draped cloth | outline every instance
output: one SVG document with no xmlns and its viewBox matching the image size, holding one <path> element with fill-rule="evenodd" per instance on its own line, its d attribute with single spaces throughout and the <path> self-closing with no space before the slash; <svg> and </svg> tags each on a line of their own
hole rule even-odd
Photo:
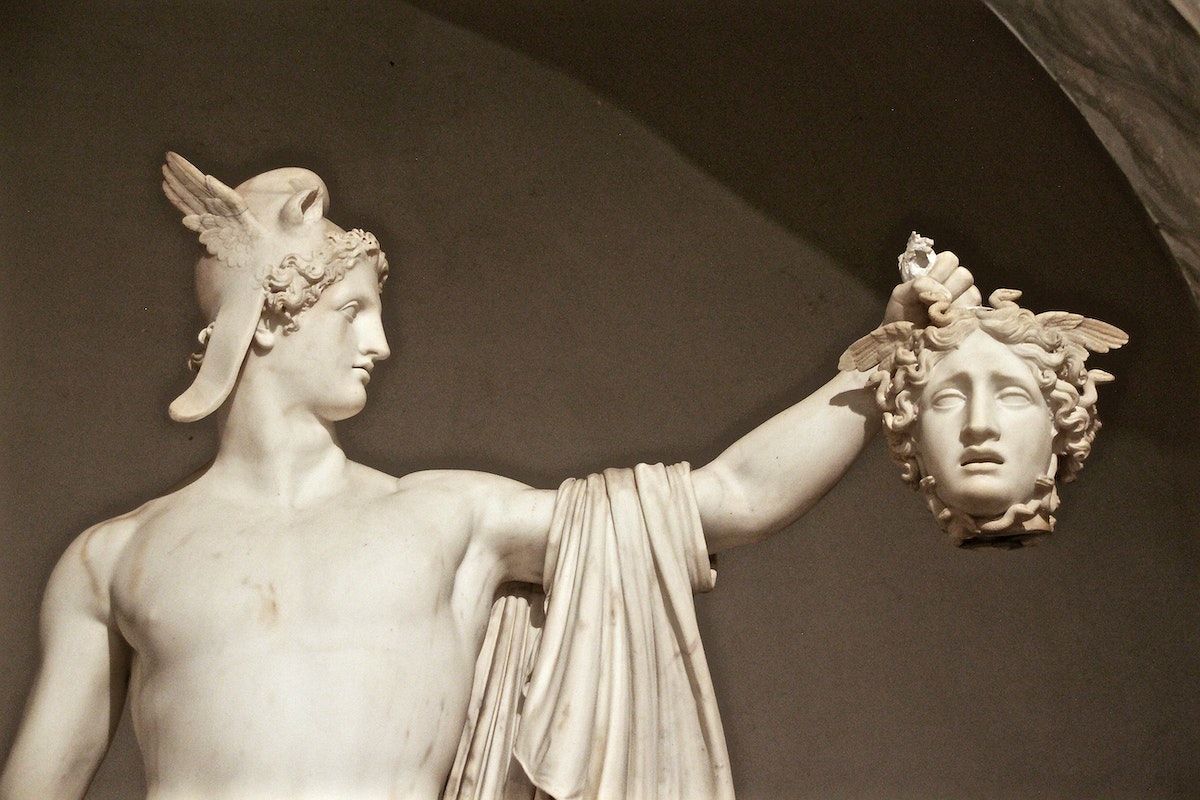
<svg viewBox="0 0 1200 800">
<path fill-rule="evenodd" d="M 513 587 L 496 598 L 477 665 L 468 719 L 442 800 L 733 800 L 733 791 L 725 740 L 695 618 L 692 593 L 710 590 L 714 584 L 687 463 L 618 469 L 564 482 L 558 492 L 545 560 L 544 597 L 532 586 Z"/>
</svg>

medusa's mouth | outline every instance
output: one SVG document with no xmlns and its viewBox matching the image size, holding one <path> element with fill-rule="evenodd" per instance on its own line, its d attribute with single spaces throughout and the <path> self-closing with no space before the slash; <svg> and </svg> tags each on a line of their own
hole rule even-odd
<svg viewBox="0 0 1200 800">
<path fill-rule="evenodd" d="M 972 447 L 966 449 L 960 462 L 960 466 L 966 467 L 969 466 L 1000 465 L 1005 463 L 1005 459 L 997 451 L 985 448 L 978 448 Z"/>
</svg>

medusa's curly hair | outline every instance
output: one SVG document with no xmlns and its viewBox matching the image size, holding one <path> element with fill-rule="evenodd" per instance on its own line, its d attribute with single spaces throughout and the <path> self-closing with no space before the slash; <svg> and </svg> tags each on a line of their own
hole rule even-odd
<svg viewBox="0 0 1200 800">
<path fill-rule="evenodd" d="M 388 276 L 388 262 L 375 236 L 360 229 L 354 229 L 343 233 L 328 234 L 322 248 L 308 258 L 295 254 L 289 254 L 273 268 L 264 280 L 267 295 L 265 299 L 263 313 L 278 320 L 286 333 L 298 330 L 297 316 L 315 303 L 326 288 L 344 277 L 347 271 L 364 259 L 373 261 L 381 289 Z M 199 370 L 213 326 L 211 323 L 197 336 L 201 348 L 188 359 L 189 370 Z"/>
<path fill-rule="evenodd" d="M 922 328 L 904 321 L 886 325 L 852 345 L 842 359 L 841 368 L 875 369 L 868 381 L 882 415 L 891 457 L 900 465 L 903 479 L 932 498 L 932 478 L 921 473 L 913 432 L 923 389 L 933 368 L 971 334 L 980 329 L 1022 358 L 1029 366 L 1047 404 L 1056 434 L 1052 449 L 1056 457 L 1056 473 L 1037 487 L 1038 503 L 1024 511 L 1025 520 L 1041 509 L 1049 513 L 1056 502 L 1052 479 L 1073 480 L 1089 454 L 1100 423 L 1096 412 L 1097 384 L 1113 380 L 1107 372 L 1083 367 L 1089 351 L 1103 352 L 1126 343 L 1128 336 L 1112 325 L 1064 312 L 1035 313 L 1018 305 L 1019 291 L 1002 289 L 991 294 L 989 307 L 955 308 L 947 302 L 934 303 L 929 312 L 932 325 Z M 934 510 L 941 518 L 944 508 Z"/>
</svg>

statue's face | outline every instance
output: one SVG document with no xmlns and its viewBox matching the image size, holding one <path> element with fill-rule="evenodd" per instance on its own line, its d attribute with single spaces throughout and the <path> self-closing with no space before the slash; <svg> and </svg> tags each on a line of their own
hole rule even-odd
<svg viewBox="0 0 1200 800">
<path fill-rule="evenodd" d="M 388 357 L 390 352 L 382 325 L 378 276 L 368 263 L 360 263 L 347 271 L 342 279 L 326 288 L 315 304 L 297 316 L 298 329 L 289 333 L 279 333 L 263 361 L 285 391 L 289 404 L 303 406 L 324 419 L 338 421 L 359 413 L 366 401 L 366 388 L 374 364 Z"/>
<path fill-rule="evenodd" d="M 914 433 L 922 472 L 936 478 L 935 492 L 944 504 L 975 517 L 992 517 L 1002 514 L 1011 506 L 1034 498 L 1036 479 L 1049 471 L 1054 430 L 1049 410 L 1028 363 L 1009 348 L 982 331 L 975 331 L 932 369 L 920 400 Z"/>
</svg>

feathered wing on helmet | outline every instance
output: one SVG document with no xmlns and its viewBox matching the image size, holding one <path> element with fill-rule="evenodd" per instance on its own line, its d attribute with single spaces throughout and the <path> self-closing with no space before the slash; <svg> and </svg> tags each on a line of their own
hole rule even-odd
<svg viewBox="0 0 1200 800">
<path fill-rule="evenodd" d="M 174 420 L 192 422 L 217 410 L 233 390 L 264 310 L 276 310 L 292 316 L 313 303 L 321 290 L 364 256 L 372 258 L 381 277 L 386 273 L 386 259 L 373 236 L 357 229 L 346 232 L 325 217 L 329 207 L 328 187 L 313 171 L 297 167 L 276 168 L 248 179 L 233 189 L 203 172 L 175 153 L 167 153 L 162 172 L 164 194 L 183 215 L 183 225 L 197 233 L 208 254 L 196 266 L 196 291 L 202 307 L 210 316 L 206 348 L 194 383 L 169 406 Z M 308 283 L 294 286 L 289 281 L 289 269 Z M 282 307 L 277 310 L 267 299 L 278 300 Z"/>
<path fill-rule="evenodd" d="M 183 224 L 199 234 L 199 239 L 211 255 L 235 269 L 252 269 L 250 261 L 254 243 L 265 234 L 263 227 L 254 217 L 244 199 L 233 189 L 211 175 L 206 175 L 185 159 L 172 152 L 168 152 L 162 170 L 164 178 L 162 188 L 167 197 L 178 210 L 184 214 Z"/>
<path fill-rule="evenodd" d="M 162 169 L 164 194 L 184 215 L 183 224 L 199 234 L 200 243 L 228 270 L 204 360 L 192 385 L 170 404 L 169 415 L 177 421 L 188 422 L 199 420 L 216 410 L 230 394 L 258 323 L 266 294 L 259 271 L 263 266 L 254 263 L 256 246 L 264 236 L 265 230 L 238 193 L 214 177 L 206 175 L 176 153 L 168 153 Z"/>
</svg>

